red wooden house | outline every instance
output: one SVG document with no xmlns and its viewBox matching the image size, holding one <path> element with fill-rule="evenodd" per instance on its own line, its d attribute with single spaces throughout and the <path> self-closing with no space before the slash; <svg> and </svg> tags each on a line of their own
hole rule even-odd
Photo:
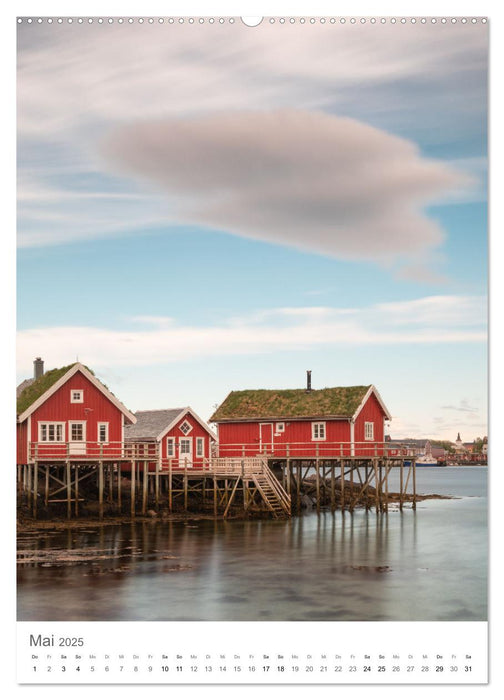
<svg viewBox="0 0 504 700">
<path fill-rule="evenodd" d="M 189 407 L 172 409 L 140 411 L 135 413 L 136 423 L 125 428 L 125 441 L 126 447 L 131 446 L 136 457 L 140 459 L 144 456 L 152 456 L 154 460 L 148 462 L 150 471 L 156 470 L 156 460 L 161 471 L 183 469 L 201 469 L 208 465 L 208 461 L 212 453 L 212 445 L 216 440 L 216 436 L 206 423 Z"/>
<path fill-rule="evenodd" d="M 261 453 L 281 457 L 303 458 L 341 456 L 370 456 L 384 453 L 385 420 L 390 420 L 391 416 L 374 385 L 364 386 L 340 387 L 312 390 L 309 382 L 306 390 L 251 390 L 231 392 L 209 420 L 218 425 L 219 457 L 253 456 Z"/>
<path fill-rule="evenodd" d="M 34 379 L 23 382 L 17 397 L 17 465 L 23 465 L 38 462 L 55 462 L 72 460 L 81 462 L 102 460 L 111 461 L 121 458 L 123 454 L 124 430 L 125 425 L 135 423 L 137 419 L 94 375 L 90 370 L 80 363 L 71 365 L 44 373 L 39 368 Z"/>
</svg>

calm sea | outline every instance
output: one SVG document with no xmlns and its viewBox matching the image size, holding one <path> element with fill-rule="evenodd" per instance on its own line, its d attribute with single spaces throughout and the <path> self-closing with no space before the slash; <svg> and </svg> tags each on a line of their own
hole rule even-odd
<svg viewBox="0 0 504 700">
<path fill-rule="evenodd" d="M 310 512 L 289 521 L 150 523 L 115 526 L 77 527 L 63 532 L 47 531 L 20 535 L 18 543 L 18 620 L 210 620 L 327 620 L 467 621 L 487 619 L 487 469 L 482 467 L 418 468 L 417 492 L 456 496 L 453 500 L 430 500 L 418 503 L 417 510 L 390 510 L 388 514 L 358 511 L 351 514 Z M 395 473 L 389 481 L 389 490 L 394 490 L 393 480 L 399 477 Z"/>
</svg>

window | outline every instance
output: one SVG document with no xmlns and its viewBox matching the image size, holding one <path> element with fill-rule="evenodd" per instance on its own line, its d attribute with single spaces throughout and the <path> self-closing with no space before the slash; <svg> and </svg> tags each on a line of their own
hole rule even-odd
<svg viewBox="0 0 504 700">
<path fill-rule="evenodd" d="M 275 432 L 277 433 L 281 433 L 285 432 L 285 423 L 283 422 L 277 422 L 275 426 Z"/>
<path fill-rule="evenodd" d="M 365 440 L 373 440 L 374 438 L 374 423 L 372 422 L 365 422 L 364 427 L 364 436 Z"/>
<path fill-rule="evenodd" d="M 70 392 L 70 402 L 73 403 L 83 403 L 83 390 L 79 390 L 73 389 Z"/>
<path fill-rule="evenodd" d="M 100 422 L 97 424 L 98 442 L 101 443 L 108 443 L 109 439 L 109 422 Z"/>
<path fill-rule="evenodd" d="M 176 456 L 175 455 L 175 438 L 173 437 L 167 437 L 166 443 L 167 447 L 167 456 L 168 458 Z"/>
<path fill-rule="evenodd" d="M 184 435 L 188 435 L 189 432 L 191 432 L 192 428 L 191 424 L 186 420 L 184 420 L 182 424 L 181 424 L 179 428 L 180 430 Z"/>
<path fill-rule="evenodd" d="M 202 437 L 197 437 L 196 440 L 196 456 L 199 457 L 204 457 L 204 438 Z"/>
<path fill-rule="evenodd" d="M 39 423 L 38 427 L 39 429 L 39 442 L 64 442 L 64 423 L 47 422 L 45 423 Z"/>
<path fill-rule="evenodd" d="M 312 425 L 312 440 L 326 440 L 326 422 L 313 422 Z"/>
<path fill-rule="evenodd" d="M 85 423 L 81 422 L 69 422 L 69 429 L 70 435 L 69 440 L 72 442 L 80 442 L 85 441 Z"/>
</svg>

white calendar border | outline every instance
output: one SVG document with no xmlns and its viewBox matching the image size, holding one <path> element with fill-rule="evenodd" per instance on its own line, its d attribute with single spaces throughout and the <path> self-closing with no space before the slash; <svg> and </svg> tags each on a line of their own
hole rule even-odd
<svg viewBox="0 0 504 700">
<path fill-rule="evenodd" d="M 25 0 L 2 9 L 1 42 L 3 54 L 9 56 L 3 70 L 8 70 L 7 81 L 3 81 L 8 95 L 7 104 L 14 104 L 15 88 L 14 68 L 15 44 L 13 22 L 15 15 L 62 15 L 97 14 L 114 16 L 119 12 L 134 12 L 141 5 L 143 15 L 206 15 L 210 13 L 236 16 L 293 14 L 320 15 L 386 15 L 468 15 L 489 16 L 492 37 L 491 48 L 493 70 L 491 74 L 492 134 L 492 153 L 502 154 L 502 140 L 496 125 L 504 123 L 497 65 L 504 65 L 503 49 L 502 10 L 490 2 L 437 2 L 409 3 L 406 7 L 404 2 L 316 2 L 309 3 L 287 2 L 215 2 L 210 5 L 200 2 L 169 3 L 147 0 L 141 3 L 90 0 L 86 2 L 45 2 Z M 7 586 L 2 587 L 4 610 L 0 649 L 3 671 L 2 685 L 11 697 L 27 697 L 35 692 L 38 698 L 53 698 L 59 694 L 67 696 L 70 689 L 66 686 L 17 686 L 15 680 L 15 638 L 16 634 L 15 607 L 15 509 L 13 504 L 4 510 L 4 517 L 8 526 L 7 549 L 8 567 Z M 502 689 L 503 665 L 497 651 L 503 648 L 502 622 L 504 618 L 500 593 L 502 585 L 498 554 L 501 549 L 497 533 L 502 532 L 499 505 L 494 502 L 491 508 L 491 539 L 494 556 L 491 569 L 490 682 L 489 686 L 478 686 L 478 692 L 489 692 L 492 696 Z M 13 287 L 13 242 L 10 237 L 15 229 L 15 158 L 14 147 L 15 117 L 11 110 L 9 127 L 3 129 L 4 183 L 8 211 L 4 213 L 4 235 L 8 232 L 3 251 L 2 280 L 3 299 L 11 299 Z M 498 185 L 503 181 L 499 161 L 492 163 L 492 227 L 494 231 L 502 230 L 502 212 L 495 211 L 499 205 Z M 423 685 L 374 687 L 373 697 L 388 697 L 395 693 L 414 695 L 429 691 Z M 256 686 L 225 687 L 204 687 L 210 698 L 238 692 L 246 697 L 257 692 Z M 9 376 L 15 377 L 13 348 L 10 344 L 1 348 L 3 366 L 11 370 Z M 462 697 L 474 697 L 475 689 L 471 686 L 443 687 L 442 692 Z M 493 235 L 490 262 L 496 272 L 495 261 L 503 259 L 503 242 Z M 9 338 L 14 339 L 14 304 L 4 310 L 4 327 L 9 328 Z M 492 387 L 503 387 L 502 371 L 494 360 L 492 371 Z M 492 352 L 495 359 L 500 339 L 494 307 Z M 502 297 L 501 282 L 496 274 L 492 276 L 492 298 Z M 72 697 L 88 697 L 91 688 L 84 686 L 71 686 Z M 501 493 L 501 474 L 491 472 L 490 485 L 495 492 Z M 176 686 L 177 698 L 194 695 L 194 686 Z M 133 686 L 120 686 L 122 697 L 138 696 L 138 688 Z M 165 698 L 168 691 L 164 686 L 149 686 L 149 693 Z M 2 407 L 3 425 L 10 425 L 10 406 L 3 400 Z M 305 695 L 308 689 L 304 686 L 289 686 L 289 696 Z M 334 686 L 317 686 L 317 693 L 335 693 Z M 344 687 L 345 696 L 362 690 L 361 686 Z M 14 475 L 3 486 L 14 494 Z M 499 417 L 491 412 L 491 425 L 496 428 Z M 13 438 L 8 452 L 14 461 L 14 442 Z M 14 386 L 13 380 L 7 385 L 8 393 Z"/>
</svg>

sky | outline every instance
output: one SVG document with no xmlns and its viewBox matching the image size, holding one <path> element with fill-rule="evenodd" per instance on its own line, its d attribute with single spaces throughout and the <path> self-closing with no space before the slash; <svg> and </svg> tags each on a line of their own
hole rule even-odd
<svg viewBox="0 0 504 700">
<path fill-rule="evenodd" d="M 254 388 L 302 388 L 309 368 L 314 388 L 374 383 L 392 415 L 391 436 L 470 440 L 487 434 L 487 25 L 482 22 L 384 22 L 279 21 L 247 27 L 240 20 L 137 22 L 21 22 L 18 26 L 17 120 L 18 140 L 17 328 L 18 381 L 32 375 L 33 358 L 42 356 L 47 370 L 79 360 L 90 367 L 132 411 L 190 405 L 206 420 L 231 390 Z"/>
</svg>

